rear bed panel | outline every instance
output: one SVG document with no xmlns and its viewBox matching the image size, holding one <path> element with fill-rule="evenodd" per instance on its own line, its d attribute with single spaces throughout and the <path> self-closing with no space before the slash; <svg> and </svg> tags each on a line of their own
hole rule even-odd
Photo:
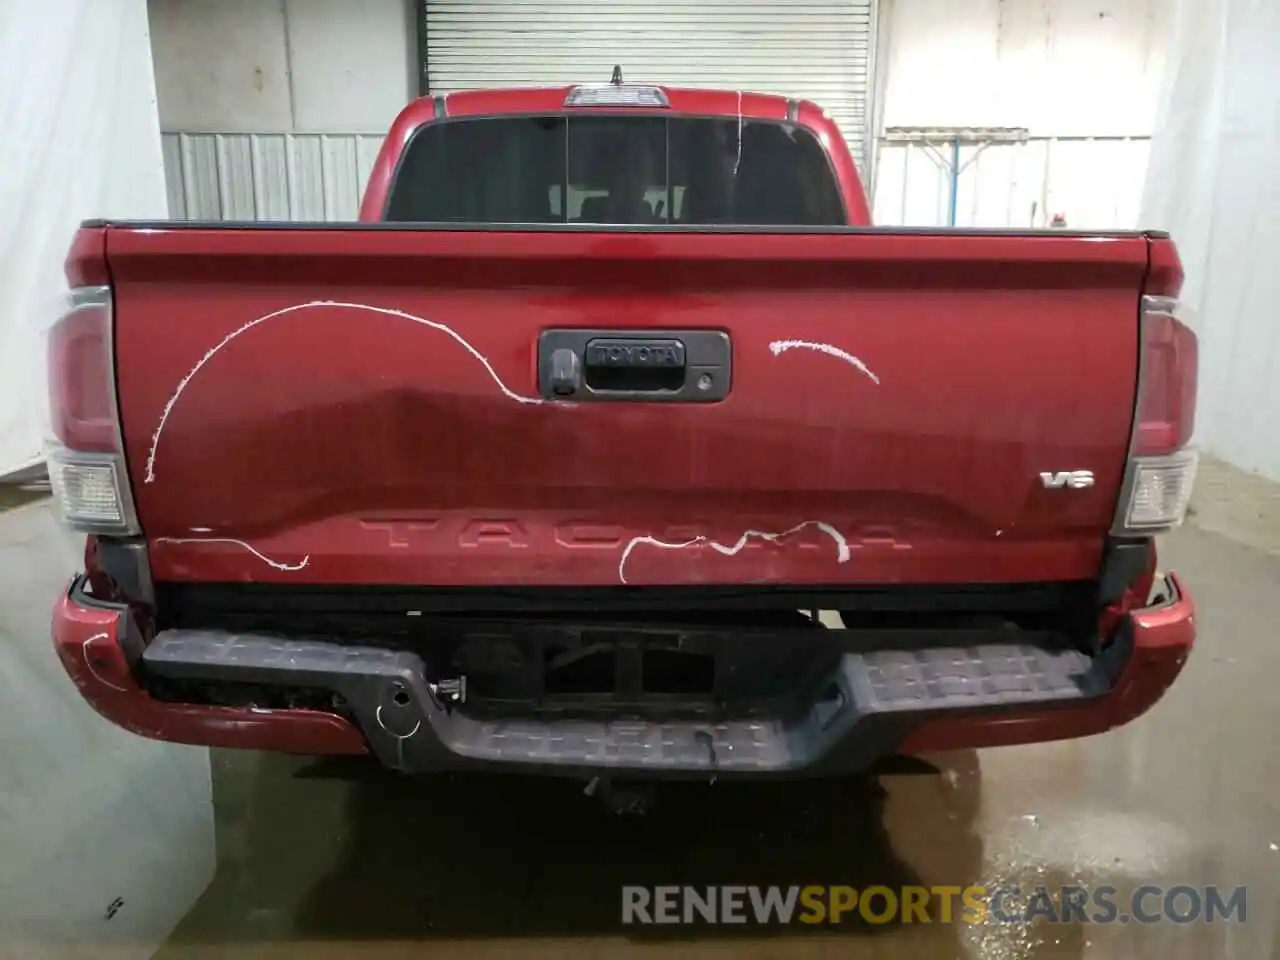
<svg viewBox="0 0 1280 960">
<path fill-rule="evenodd" d="M 1085 578 L 1095 574 L 1121 482 L 1135 396 L 1138 301 L 1148 257 L 1146 238 L 854 231 L 745 233 L 423 231 L 309 228 L 110 228 L 107 249 L 115 295 L 120 403 L 135 495 L 157 580 L 493 585 L 980 583 Z M 724 403 L 563 405 L 539 400 L 535 354 L 540 331 L 556 328 L 727 330 L 732 339 L 733 388 Z M 1041 472 L 1093 470 L 1092 488 L 1045 489 Z"/>
</svg>

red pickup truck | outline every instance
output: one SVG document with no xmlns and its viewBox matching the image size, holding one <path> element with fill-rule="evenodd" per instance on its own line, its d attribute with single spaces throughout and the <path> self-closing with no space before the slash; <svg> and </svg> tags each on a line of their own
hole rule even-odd
<svg viewBox="0 0 1280 960">
<path fill-rule="evenodd" d="M 617 84 L 461 93 L 415 101 L 395 120 L 367 187 L 359 224 L 85 222 L 68 256 L 71 305 L 50 334 L 51 480 L 64 522 L 87 533 L 86 567 L 55 605 L 53 643 L 81 693 L 105 718 L 147 738 L 318 755 L 368 754 L 403 772 L 482 767 L 600 778 L 820 775 L 871 768 L 884 757 L 1086 736 L 1123 724 L 1152 707 L 1178 675 L 1194 639 L 1193 604 L 1177 576 L 1158 574 L 1154 537 L 1182 521 L 1193 480 L 1197 339 L 1179 316 L 1182 273 L 1173 242 L 1159 233 L 874 228 L 847 145 L 819 106 L 775 96 Z"/>
</svg>

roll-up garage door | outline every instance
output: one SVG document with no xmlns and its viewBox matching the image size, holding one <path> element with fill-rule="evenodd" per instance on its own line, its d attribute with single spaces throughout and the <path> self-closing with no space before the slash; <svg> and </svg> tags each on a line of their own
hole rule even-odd
<svg viewBox="0 0 1280 960">
<path fill-rule="evenodd" d="M 873 0 L 425 0 L 426 65 L 430 93 L 495 86 L 607 82 L 616 63 L 622 66 L 627 80 L 777 93 L 812 100 L 827 110 L 840 127 L 861 167 L 867 146 L 870 109 Z"/>
</svg>

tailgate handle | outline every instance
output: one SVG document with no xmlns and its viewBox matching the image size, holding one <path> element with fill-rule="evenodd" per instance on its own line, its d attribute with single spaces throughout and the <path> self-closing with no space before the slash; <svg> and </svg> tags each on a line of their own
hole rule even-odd
<svg viewBox="0 0 1280 960">
<path fill-rule="evenodd" d="M 686 372 L 686 351 L 683 343 L 676 339 L 664 338 L 596 338 L 586 343 L 583 367 L 585 385 L 594 391 L 641 393 L 678 390 L 684 383 Z"/>
<path fill-rule="evenodd" d="M 542 332 L 539 343 L 539 385 L 542 396 L 549 399 L 571 399 L 576 402 L 626 401 L 641 402 L 709 402 L 723 399 L 729 391 L 731 349 L 728 335 L 719 331 L 648 330 L 644 331 L 598 330 L 551 330 Z"/>
</svg>

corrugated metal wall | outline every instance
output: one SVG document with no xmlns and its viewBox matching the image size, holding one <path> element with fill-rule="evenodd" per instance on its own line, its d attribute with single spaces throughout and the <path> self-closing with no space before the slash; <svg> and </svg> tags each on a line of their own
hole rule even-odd
<svg viewBox="0 0 1280 960">
<path fill-rule="evenodd" d="M 1048 227 L 1054 214 L 1065 214 L 1067 227 L 1085 229 L 1124 229 L 1138 226 L 1139 210 L 1150 145 L 1150 137 L 1032 137 L 1024 142 L 961 146 L 955 226 L 998 227 Z M 949 146 L 882 141 L 878 142 L 873 205 L 875 222 L 888 225 L 947 226 L 952 186 L 951 159 Z"/>
<path fill-rule="evenodd" d="M 225 134 L 165 133 L 163 143 L 170 217 L 188 220 L 258 220 L 337 221 L 356 220 L 363 189 L 383 139 L 381 135 L 345 134 Z"/>
</svg>

